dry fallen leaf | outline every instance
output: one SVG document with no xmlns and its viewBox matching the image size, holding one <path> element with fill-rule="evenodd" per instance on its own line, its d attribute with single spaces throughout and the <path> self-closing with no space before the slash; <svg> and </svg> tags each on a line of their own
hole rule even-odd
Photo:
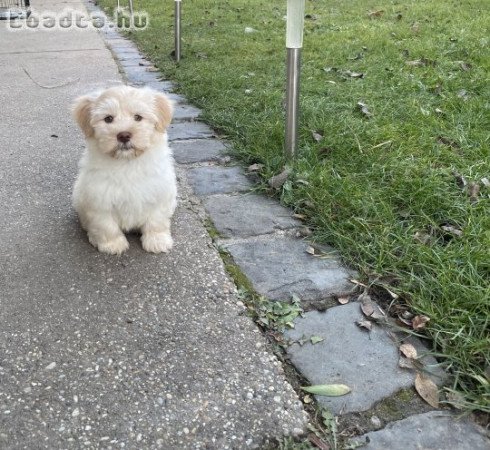
<svg viewBox="0 0 490 450">
<path fill-rule="evenodd" d="M 325 384 L 323 385 L 316 385 L 304 387 L 301 387 L 301 389 L 307 392 L 315 395 L 328 396 L 342 396 L 352 391 L 348 386 L 341 384 Z"/>
<path fill-rule="evenodd" d="M 460 410 L 464 409 L 465 401 L 465 399 L 463 395 L 457 392 L 453 391 L 448 391 L 446 394 L 446 398 L 448 403 L 455 408 Z"/>
<path fill-rule="evenodd" d="M 371 331 L 373 325 L 371 321 L 365 320 L 358 320 L 357 322 L 356 320 L 356 325 L 361 328 L 363 328 L 369 331 Z"/>
<path fill-rule="evenodd" d="M 400 368 L 411 369 L 415 369 L 415 367 L 412 360 L 411 359 L 400 356 L 398 364 Z"/>
<path fill-rule="evenodd" d="M 311 434 L 308 434 L 308 440 L 316 447 L 321 450 L 331 450 L 331 449 L 330 445 L 320 438 L 313 433 L 309 433 Z"/>
<path fill-rule="evenodd" d="M 461 230 L 449 225 L 444 225 L 446 226 L 441 226 L 441 229 L 446 232 L 458 237 L 461 237 L 463 234 L 462 230 Z"/>
<path fill-rule="evenodd" d="M 314 345 L 320 342 L 324 341 L 325 338 L 324 338 L 320 336 L 311 336 L 310 339 L 311 343 Z"/>
<path fill-rule="evenodd" d="M 480 192 L 480 186 L 477 182 L 472 182 L 468 184 L 468 194 L 470 198 L 470 202 L 475 204 L 478 200 L 478 196 Z"/>
<path fill-rule="evenodd" d="M 311 255 L 315 255 L 316 254 L 315 252 L 315 248 L 311 246 L 308 246 L 306 250 L 305 249 L 306 253 L 307 253 Z"/>
<path fill-rule="evenodd" d="M 369 110 L 366 104 L 362 102 L 358 102 L 357 105 L 358 108 L 364 116 L 368 118 L 371 117 L 372 117 L 372 113 Z"/>
<path fill-rule="evenodd" d="M 490 180 L 487 178 L 485 177 L 481 179 L 482 184 L 486 187 L 490 187 Z"/>
<path fill-rule="evenodd" d="M 467 184 L 467 182 L 466 178 L 462 175 L 455 171 L 452 172 L 452 173 L 455 178 L 457 183 L 460 188 L 464 188 Z"/>
<path fill-rule="evenodd" d="M 424 315 L 418 315 L 413 318 L 412 322 L 412 326 L 414 330 L 419 330 L 425 328 L 426 324 L 430 321 L 430 318 Z"/>
<path fill-rule="evenodd" d="M 435 408 L 439 408 L 439 395 L 437 385 L 426 375 L 421 373 L 417 373 L 415 380 L 415 388 L 420 396 L 430 405 Z"/>
<path fill-rule="evenodd" d="M 359 79 L 364 77 L 364 73 L 357 72 L 353 72 L 349 70 L 345 71 L 343 71 L 342 74 L 344 76 L 352 78 Z"/>
<path fill-rule="evenodd" d="M 460 148 L 460 145 L 456 142 L 446 137 L 442 136 L 438 136 L 437 139 L 437 143 L 449 146 L 453 148 Z"/>
<path fill-rule="evenodd" d="M 316 131 L 312 131 L 312 135 L 313 139 L 317 142 L 320 142 L 323 138 L 324 137 L 322 132 Z"/>
<path fill-rule="evenodd" d="M 417 359 L 417 351 L 413 345 L 408 343 L 401 344 L 399 349 L 402 354 L 406 357 L 410 359 Z"/>
<path fill-rule="evenodd" d="M 371 297 L 368 295 L 366 290 L 358 297 L 358 300 L 361 304 L 361 309 L 364 315 L 375 320 L 383 319 L 385 315 L 383 313 L 376 303 L 372 301 Z"/>
<path fill-rule="evenodd" d="M 318 154 L 323 157 L 325 157 L 334 151 L 333 150 L 331 147 L 324 147 L 318 150 Z"/>
<path fill-rule="evenodd" d="M 294 218 L 301 220 L 306 220 L 306 215 L 297 213 L 293 213 L 292 216 Z"/>
<path fill-rule="evenodd" d="M 374 18 L 378 18 L 382 16 L 384 14 L 384 10 L 376 10 L 372 11 L 369 11 L 368 13 L 368 17 L 372 19 Z"/>
<path fill-rule="evenodd" d="M 341 305 L 345 305 L 345 304 L 349 303 L 350 300 L 349 297 L 338 297 L 338 301 Z"/>
<path fill-rule="evenodd" d="M 251 165 L 250 165 L 247 170 L 250 172 L 254 172 L 261 171 L 264 166 L 263 165 L 263 164 L 256 163 Z"/>
<path fill-rule="evenodd" d="M 303 402 L 306 404 L 308 404 L 312 402 L 312 398 L 311 395 L 308 394 L 303 397 Z"/>
<path fill-rule="evenodd" d="M 424 232 L 419 231 L 414 234 L 414 239 L 423 244 L 427 244 L 430 242 L 431 236 L 428 234 Z"/>
<path fill-rule="evenodd" d="M 302 227 L 298 229 L 296 235 L 298 237 L 308 237 L 312 235 L 313 233 L 313 232 L 310 228 L 306 227 Z"/>
<path fill-rule="evenodd" d="M 281 173 L 270 178 L 268 182 L 269 186 L 273 188 L 278 189 L 284 184 L 289 176 L 290 172 L 290 170 L 288 169 L 284 169 Z"/>
</svg>

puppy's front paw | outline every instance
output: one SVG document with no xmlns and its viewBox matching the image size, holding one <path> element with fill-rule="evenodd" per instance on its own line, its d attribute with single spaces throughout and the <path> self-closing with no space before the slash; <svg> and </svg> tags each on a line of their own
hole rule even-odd
<svg viewBox="0 0 490 450">
<path fill-rule="evenodd" d="M 125 236 L 121 235 L 114 239 L 106 242 L 101 243 L 99 242 L 95 243 L 91 241 L 94 246 L 97 247 L 100 252 L 116 255 L 120 255 L 129 248 L 129 244 Z"/>
<path fill-rule="evenodd" d="M 173 239 L 169 233 L 147 233 L 142 235 L 141 239 L 143 248 L 148 252 L 157 253 L 168 252 L 172 248 L 173 244 Z"/>
</svg>

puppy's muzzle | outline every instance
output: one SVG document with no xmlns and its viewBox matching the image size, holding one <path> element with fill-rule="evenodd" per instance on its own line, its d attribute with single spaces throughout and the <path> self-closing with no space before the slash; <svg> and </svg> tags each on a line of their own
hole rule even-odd
<svg viewBox="0 0 490 450">
<path fill-rule="evenodd" d="M 125 144 L 129 142 L 132 136 L 130 132 L 121 132 L 117 134 L 117 141 L 121 143 Z"/>
</svg>

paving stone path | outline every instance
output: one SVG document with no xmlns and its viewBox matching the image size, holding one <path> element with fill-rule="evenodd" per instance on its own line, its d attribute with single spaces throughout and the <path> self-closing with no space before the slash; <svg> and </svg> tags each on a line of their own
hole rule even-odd
<svg viewBox="0 0 490 450">
<path fill-rule="evenodd" d="M 160 73 L 149 70 L 151 63 L 141 56 L 134 45 L 112 30 L 101 30 L 129 85 L 148 86 L 168 93 L 176 103 L 174 122 L 168 133 L 181 176 L 186 177 L 218 233 L 217 244 L 227 251 L 258 293 L 274 301 L 288 301 L 296 294 L 309 311 L 295 320 L 295 328 L 284 334 L 291 344 L 286 349 L 287 356 L 300 374 L 311 384 L 344 383 L 351 387 L 352 393 L 338 398 L 316 396 L 317 402 L 337 415 L 364 414 L 368 416 L 374 406 L 414 386 L 415 372 L 399 367 L 399 344 L 410 341 L 422 355 L 426 349 L 422 342 L 375 324 L 369 333 L 355 324 L 364 317 L 354 294 L 355 286 L 349 281 L 356 273 L 343 265 L 332 249 L 324 249 L 330 257 L 320 258 L 307 253 L 308 242 L 297 236 L 302 223 L 292 217 L 291 211 L 279 205 L 276 201 L 253 192 L 254 185 L 243 169 L 224 158 L 228 144 L 217 137 L 212 129 L 198 120 L 199 110 L 188 104 L 182 96 L 172 93 L 172 83 L 161 79 Z M 451 411 L 433 411 L 422 414 L 407 410 L 405 419 L 390 423 L 390 416 L 381 418 L 385 428 L 356 438 L 369 449 L 489 449 L 489 441 L 484 431 L 469 420 L 459 420 Z M 428 356 L 421 359 L 432 379 L 440 386 L 446 376 L 433 357 Z M 331 307 L 322 313 L 314 308 L 330 299 L 329 305 L 335 305 L 338 295 L 351 297 L 350 303 Z M 319 336 L 324 340 L 315 344 L 298 342 L 312 336 Z M 371 431 L 379 428 L 380 420 L 373 416 Z"/>
</svg>

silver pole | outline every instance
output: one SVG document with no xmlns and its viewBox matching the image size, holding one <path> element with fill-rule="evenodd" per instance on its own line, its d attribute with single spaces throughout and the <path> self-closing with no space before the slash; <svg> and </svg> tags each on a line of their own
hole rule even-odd
<svg viewBox="0 0 490 450">
<path fill-rule="evenodd" d="M 286 89 L 286 122 L 285 145 L 286 154 L 288 158 L 293 158 L 296 152 L 298 139 L 298 127 L 299 105 L 299 97 L 301 54 L 301 48 L 287 48 L 287 69 L 286 80 L 287 84 Z"/>
<path fill-rule="evenodd" d="M 175 57 L 176 62 L 179 62 L 181 58 L 181 0 L 175 0 L 175 11 L 174 18 L 175 16 L 174 33 L 174 37 L 175 45 L 174 49 Z"/>
<path fill-rule="evenodd" d="M 130 28 L 132 29 L 134 25 L 134 19 L 133 0 L 127 0 L 129 1 L 130 19 Z"/>
</svg>

